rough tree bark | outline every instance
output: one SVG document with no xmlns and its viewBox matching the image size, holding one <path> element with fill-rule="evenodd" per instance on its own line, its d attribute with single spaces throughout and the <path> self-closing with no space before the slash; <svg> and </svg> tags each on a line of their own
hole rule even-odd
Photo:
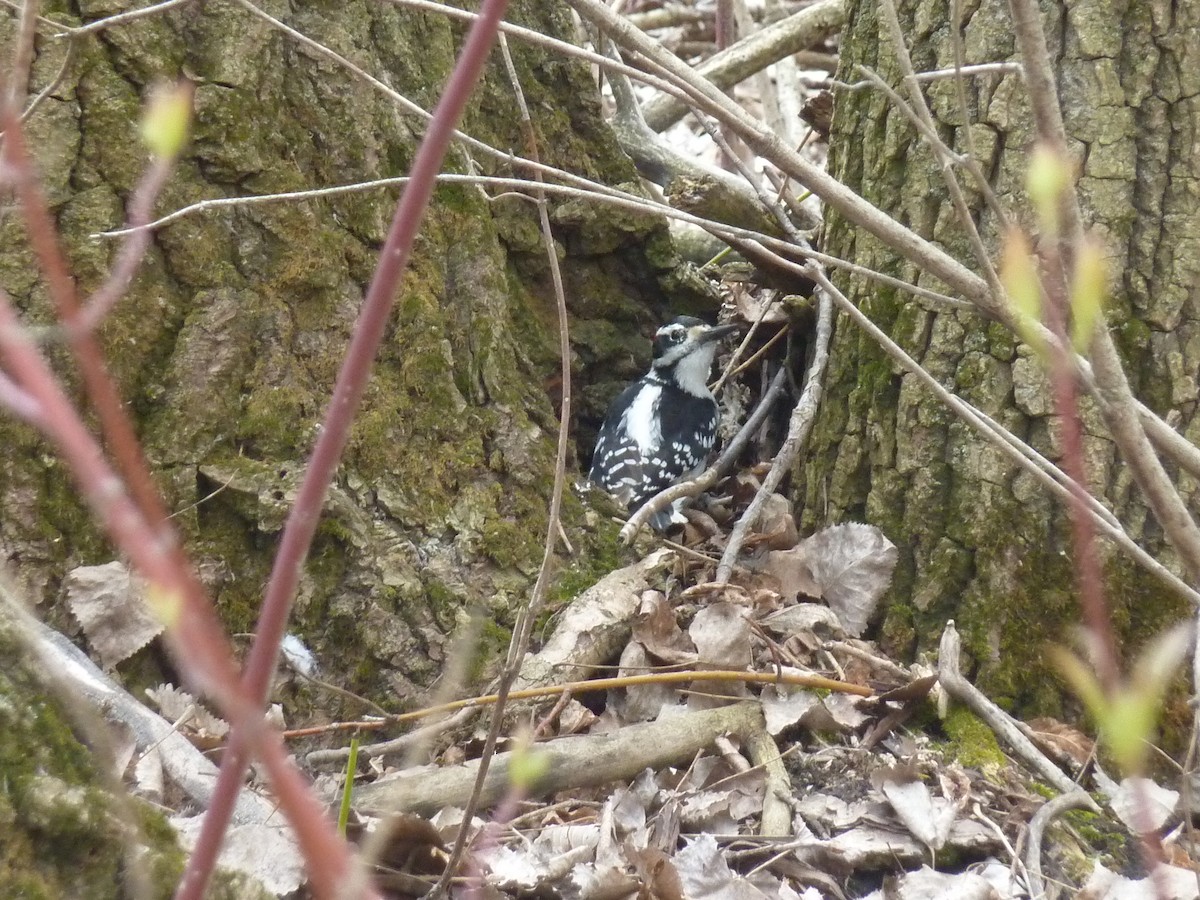
<svg viewBox="0 0 1200 900">
<path fill-rule="evenodd" d="M 502 624 L 522 597 L 540 557 L 553 460 L 558 366 L 554 304 L 532 204 L 509 196 L 490 204 L 472 187 L 440 188 L 396 307 L 394 333 L 387 342 L 317 540 L 296 610 L 296 630 L 356 689 L 409 697 L 440 672 L 442 647 L 466 606 L 476 602 Z M 250 631 L 278 534 L 396 200 L 395 188 L 314 201 L 262 205 L 195 215 L 163 228 L 129 295 L 103 325 L 103 340 L 168 499 L 232 631 Z M 27 123 L 83 291 L 104 279 L 118 245 L 88 236 L 122 224 L 126 199 L 147 161 L 135 133 L 141 101 L 156 79 L 186 77 L 196 85 L 194 140 L 157 206 L 162 213 L 204 199 L 312 188 L 404 174 L 423 126 L 363 80 L 233 3 L 219 1 L 169 10 L 80 39 L 75 63 Z M 603 397 L 644 363 L 639 331 L 659 316 L 665 294 L 676 308 L 703 304 L 701 289 L 678 274 L 662 221 L 561 201 L 551 213 L 564 250 L 578 371 L 604 370 L 576 402 L 582 418 L 596 418 Z M 11 450 L 0 463 L 0 549 L 35 600 L 51 599 L 66 568 L 112 557 L 91 526 L 63 470 L 32 432 L 5 419 L 0 438 Z M 444 17 L 355 0 L 296 7 L 274 1 L 264 8 L 427 108 L 433 106 L 464 30 Z M 602 123 L 595 84 L 585 66 L 512 42 L 545 160 L 607 183 L 633 183 L 637 176 Z M 523 146 L 511 87 L 497 61 L 462 127 L 504 151 Z M 16 216 L 4 220 L 0 280 L 35 322 L 51 318 Z M 557 4 L 517 2 L 509 19 L 547 33 L 570 36 L 570 19 Z M 34 90 L 49 82 L 67 47 L 49 25 L 40 36 Z M 120 12 L 128 5 L 103 0 L 72 10 L 51 4 L 48 16 L 72 25 Z M 508 174 L 512 168 L 475 155 L 486 173 Z M 452 151 L 448 166 L 464 172 L 466 157 Z M 581 522 L 581 507 L 568 500 L 568 518 Z"/>
<path fill-rule="evenodd" d="M 1069 531 L 1063 509 L 944 409 L 913 378 L 900 374 L 868 339 L 844 322 L 836 334 L 827 396 L 797 488 L 807 525 L 861 518 L 880 525 L 901 549 L 901 561 L 881 632 L 895 653 L 934 648 L 945 619 L 955 617 L 987 691 L 1025 708 L 1059 709 L 1059 685 L 1047 677 L 1040 650 L 1046 641 L 1062 640 L 1078 615 L 1071 571 Z M 1110 323 L 1138 394 L 1194 441 L 1200 436 L 1196 407 L 1200 344 L 1196 297 L 1200 265 L 1200 160 L 1195 152 L 1200 124 L 1200 11 L 1186 4 L 1085 1 L 1041 4 L 1070 139 L 1081 168 L 1079 190 L 1086 217 L 1112 254 Z M 934 375 L 1047 454 L 1054 457 L 1052 406 L 1040 364 L 1001 327 L 970 313 L 943 310 L 863 279 L 844 278 L 848 294 Z M 881 91 L 837 92 L 830 172 L 923 235 L 972 260 L 932 154 Z M 928 82 L 925 90 L 944 140 L 965 155 L 969 127 L 980 165 L 1004 204 L 1019 210 L 1032 129 L 1020 76 L 991 74 L 968 79 L 969 122 L 963 123 L 952 80 Z M 1108 498 L 1135 537 L 1172 562 L 1170 553 L 1093 411 L 1085 411 L 1087 461 L 1093 487 Z M 1108 595 L 1122 635 L 1142 634 L 1186 612 L 1180 602 L 1114 552 L 1104 557 Z M 853 2 L 843 43 L 839 79 L 860 82 L 860 63 L 899 87 L 901 78 L 875 2 Z M 951 3 L 903 2 L 899 14 L 918 72 L 953 67 Z M 968 64 L 1015 59 L 1010 12 L 1003 0 L 964 3 L 962 35 Z M 849 260 L 924 284 L 931 280 L 835 217 L 828 226 L 827 249 Z M 985 239 L 996 246 L 995 223 L 965 176 Z M 1180 488 L 1194 502 L 1197 485 L 1183 476 Z"/>
<path fill-rule="evenodd" d="M 540 559 L 553 472 L 559 368 L 555 305 L 533 205 L 511 196 L 489 203 L 472 187 L 439 188 L 406 277 L 387 340 L 304 575 L 292 628 L 314 651 L 325 677 L 391 707 L 411 706 L 442 671 L 448 642 L 472 606 L 485 611 L 492 645 L 504 640 L 514 607 L 524 600 Z M 186 217 L 160 230 L 130 293 L 102 325 L 101 338 L 169 505 L 231 632 L 251 631 L 276 543 L 394 207 L 392 188 L 320 200 L 240 207 Z M 128 198 L 148 160 L 136 137 L 140 106 L 156 80 L 185 77 L 196 85 L 193 139 L 157 206 L 161 214 L 204 199 L 300 190 L 405 174 L 423 125 L 362 79 L 232 2 L 213 0 L 174 8 L 78 39 L 74 61 L 25 124 L 82 293 L 98 287 L 110 269 L 118 243 L 89 236 L 122 225 Z M 644 333 L 666 308 L 698 312 L 709 299 L 697 280 L 678 268 L 662 221 L 564 200 L 551 205 L 572 311 L 577 415 L 595 421 L 614 387 L 647 364 Z M 0 560 L 49 619 L 70 630 L 74 625 L 57 605 L 61 578 L 72 566 L 109 561 L 114 552 L 91 523 L 65 470 L 34 432 L 0 416 Z M 269 0 L 261 8 L 360 66 L 426 109 L 432 108 L 464 32 L 458 22 L 370 0 L 298 4 Z M 636 184 L 636 174 L 602 121 L 595 83 L 586 66 L 510 41 L 545 161 L 609 184 Z M 16 210 L 8 208 L 0 224 L 0 282 L 34 324 L 54 321 Z M 524 146 L 512 90 L 497 56 L 461 128 L 504 152 Z M 587 584 L 613 563 L 612 534 L 570 496 L 564 513 L 578 556 L 564 561 L 560 589 Z M 545 33 L 571 37 L 571 19 L 560 4 L 517 0 L 508 19 Z M 127 0 L 53 1 L 42 12 L 63 25 L 79 25 L 134 8 Z M 39 26 L 32 93 L 52 82 L 68 51 L 55 25 Z M 317 703 L 325 716 L 359 711 L 305 688 L 291 699 L 298 718 Z M 152 649 L 121 668 L 134 679 L 160 676 Z M 24 782 L 13 774 L 0 806 L 17 803 Z M 511 175 L 510 166 L 476 155 L 483 173 Z M 467 171 L 466 156 L 452 150 L 448 169 Z M 72 371 L 66 352 L 54 349 L 62 372 Z M 12 46 L 12 11 L 0 34 Z M 8 740 L 27 740 L 15 726 Z"/>
</svg>

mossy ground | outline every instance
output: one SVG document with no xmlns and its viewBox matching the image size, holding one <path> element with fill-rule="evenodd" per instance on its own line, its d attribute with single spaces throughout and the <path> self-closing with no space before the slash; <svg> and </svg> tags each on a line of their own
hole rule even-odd
<svg viewBox="0 0 1200 900">
<path fill-rule="evenodd" d="M 170 898 L 183 870 L 184 858 L 173 829 L 160 810 L 129 796 L 115 797 L 97 767 L 107 765 L 103 748 L 85 746 L 76 735 L 74 714 L 51 693 L 40 677 L 41 662 L 31 659 L 10 615 L 0 610 L 0 654 L 7 662 L 0 672 L 0 824 L 0 899 L 7 900 L 117 900 L 131 895 L 130 859 L 133 854 L 152 898 Z M 221 873 L 209 894 L 213 897 L 247 900 L 263 896 L 257 887 Z"/>
</svg>

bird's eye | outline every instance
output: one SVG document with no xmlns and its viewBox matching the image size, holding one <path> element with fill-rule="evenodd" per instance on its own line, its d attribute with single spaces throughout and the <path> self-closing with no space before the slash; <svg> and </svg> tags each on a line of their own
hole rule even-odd
<svg viewBox="0 0 1200 900">
<path fill-rule="evenodd" d="M 684 332 L 680 331 L 674 331 L 669 333 L 668 338 L 673 343 L 678 343 L 682 341 L 685 336 Z"/>
</svg>

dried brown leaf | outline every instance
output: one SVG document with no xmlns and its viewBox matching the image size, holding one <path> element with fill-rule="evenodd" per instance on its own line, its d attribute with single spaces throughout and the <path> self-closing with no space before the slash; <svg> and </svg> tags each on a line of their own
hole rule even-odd
<svg viewBox="0 0 1200 900">
<path fill-rule="evenodd" d="M 711 603 L 697 612 L 689 629 L 689 635 L 696 648 L 700 663 L 710 668 L 738 670 L 747 669 L 751 662 L 751 627 L 746 618 L 746 612 L 741 606 L 727 602 Z"/>
<path fill-rule="evenodd" d="M 1034 739 L 1059 760 L 1068 760 L 1078 766 L 1083 766 L 1091 759 L 1094 752 L 1094 741 L 1079 729 L 1049 717 L 1042 717 L 1031 720 L 1027 723 L 1033 732 Z"/>
<path fill-rule="evenodd" d="M 829 527 L 805 539 L 795 549 L 768 553 L 766 569 L 779 579 L 785 596 L 794 596 L 801 593 L 825 600 L 851 636 L 858 637 L 863 633 L 879 599 L 890 584 L 897 557 L 896 547 L 875 527 L 859 523 L 850 523 Z"/>
<path fill-rule="evenodd" d="M 64 583 L 69 609 L 82 627 L 85 635 L 105 668 L 112 668 L 138 651 L 163 631 L 163 624 L 150 610 L 144 599 L 144 587 L 121 562 L 115 561 L 103 565 L 79 567 L 68 573 Z"/>
<path fill-rule="evenodd" d="M 781 495 L 772 493 L 766 497 L 755 529 L 764 537 L 766 546 L 770 549 L 780 551 L 789 549 L 795 546 L 800 538 L 794 518 L 791 501 Z"/>
<path fill-rule="evenodd" d="M 632 627 L 632 639 L 642 644 L 647 653 L 661 662 L 690 665 L 696 662 L 696 650 L 690 639 L 679 627 L 674 608 L 660 591 L 646 591 L 643 596 Z"/>
<path fill-rule="evenodd" d="M 163 717 L 173 722 L 180 721 L 180 731 L 204 741 L 220 741 L 228 734 L 229 726 L 225 721 L 209 712 L 200 701 L 187 692 L 170 685 L 159 685 L 158 687 L 146 689 L 145 693 Z"/>
</svg>

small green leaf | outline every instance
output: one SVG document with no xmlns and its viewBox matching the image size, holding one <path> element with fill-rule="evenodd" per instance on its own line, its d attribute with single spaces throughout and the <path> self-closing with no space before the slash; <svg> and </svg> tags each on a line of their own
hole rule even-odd
<svg viewBox="0 0 1200 900">
<path fill-rule="evenodd" d="M 1093 238 L 1085 238 L 1080 245 L 1070 288 L 1070 305 L 1072 313 L 1072 343 L 1077 351 L 1083 352 L 1089 347 L 1097 325 L 1103 321 L 1103 305 L 1107 295 L 1107 263 L 1101 246 Z"/>
<path fill-rule="evenodd" d="M 1072 652 L 1060 647 L 1051 647 L 1048 651 L 1059 669 L 1080 697 L 1099 729 L 1103 740 L 1123 771 L 1130 773 L 1141 770 L 1155 732 L 1165 693 L 1189 649 L 1191 624 L 1184 623 L 1157 636 L 1147 644 L 1133 665 L 1131 678 L 1107 694 L 1090 668 Z"/>
<path fill-rule="evenodd" d="M 1017 326 L 1023 339 L 1040 354 L 1045 350 L 1044 343 L 1036 326 L 1042 322 L 1042 290 L 1033 251 L 1025 234 L 1020 229 L 1013 227 L 1004 234 L 1000 270 L 1000 278 L 1010 304 L 1016 314 Z"/>
<path fill-rule="evenodd" d="M 1146 754 L 1149 742 L 1153 739 L 1159 706 L 1156 701 L 1135 691 L 1126 689 L 1120 691 L 1109 706 L 1105 717 L 1097 721 L 1103 737 L 1110 751 L 1124 772 L 1135 772 L 1139 770 Z"/>
<path fill-rule="evenodd" d="M 186 142 L 191 115 L 192 87 L 185 82 L 153 89 L 142 119 L 141 130 L 143 141 L 158 159 L 170 160 L 179 154 Z"/>
<path fill-rule="evenodd" d="M 353 735 L 351 741 L 337 823 L 338 833 L 345 838 L 352 803 L 354 779 L 357 769 L 357 760 L 359 745 L 359 736 Z"/>
<path fill-rule="evenodd" d="M 549 758 L 547 754 L 530 748 L 527 744 L 523 743 L 513 749 L 508 772 L 510 781 L 514 788 L 526 796 L 534 792 L 538 783 L 547 772 L 549 765 Z"/>
<path fill-rule="evenodd" d="M 1042 232 L 1049 237 L 1058 236 L 1060 229 L 1060 205 L 1065 194 L 1072 184 L 1072 168 L 1070 162 L 1043 143 L 1034 148 L 1026 177 L 1026 188 L 1037 215 Z"/>
<path fill-rule="evenodd" d="M 1082 701 L 1094 720 L 1099 721 L 1107 714 L 1108 701 L 1099 682 L 1091 668 L 1067 648 L 1051 644 L 1047 649 L 1049 656 Z"/>
<path fill-rule="evenodd" d="M 181 620 L 183 609 L 183 595 L 177 590 L 171 590 L 151 582 L 147 587 L 145 595 L 145 600 L 152 613 L 168 629 L 175 628 Z"/>
<path fill-rule="evenodd" d="M 1148 692 L 1156 701 L 1162 698 L 1169 684 L 1187 655 L 1191 638 L 1192 627 L 1190 623 L 1181 623 L 1156 636 L 1146 644 L 1133 666 L 1132 683 L 1135 689 Z"/>
</svg>

